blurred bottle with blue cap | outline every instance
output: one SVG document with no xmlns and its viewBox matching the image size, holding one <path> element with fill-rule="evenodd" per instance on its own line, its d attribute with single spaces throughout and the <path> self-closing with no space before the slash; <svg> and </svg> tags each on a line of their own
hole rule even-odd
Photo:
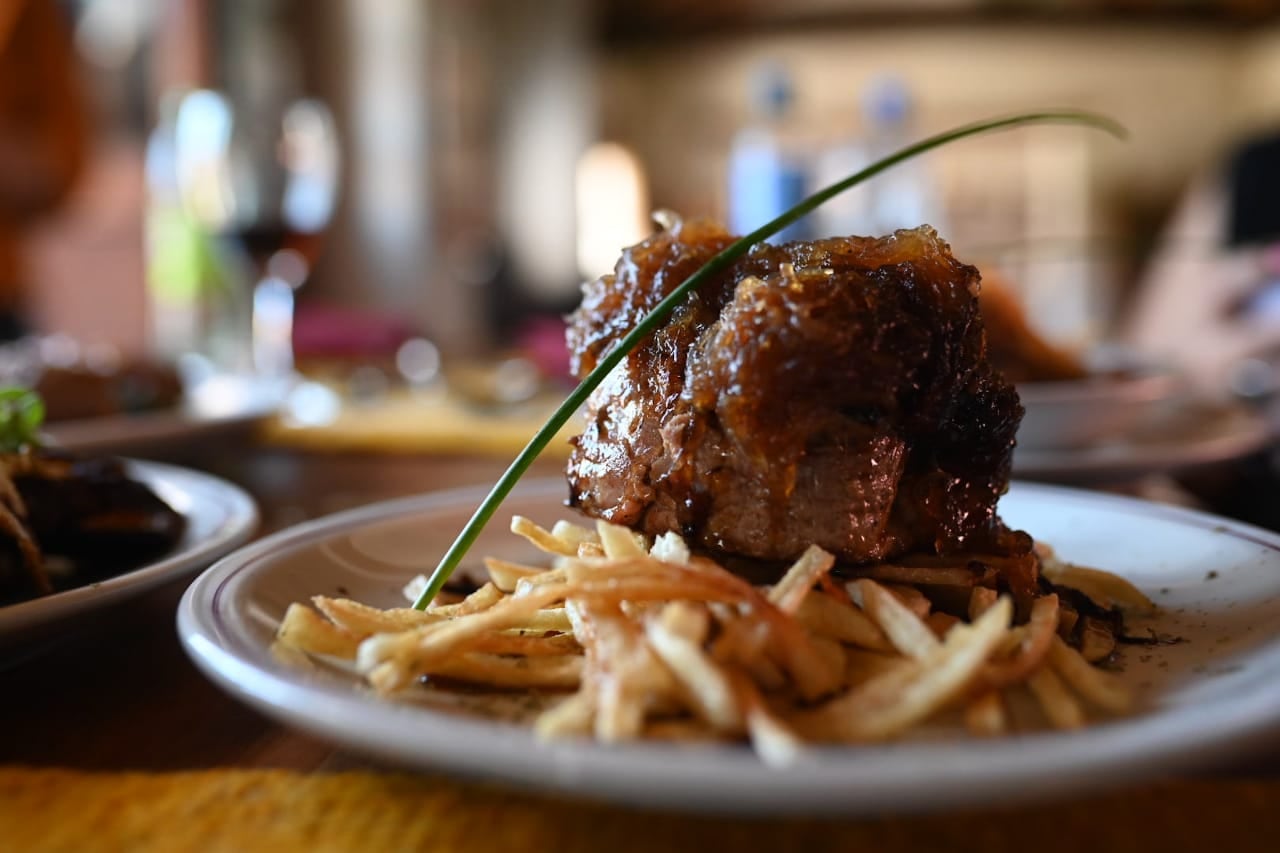
<svg viewBox="0 0 1280 853">
<path fill-rule="evenodd" d="M 752 123 L 740 130 L 734 138 L 728 164 L 728 216 L 730 229 L 737 234 L 745 234 L 763 225 L 801 201 L 811 191 L 807 165 L 813 154 L 805 143 L 794 120 L 795 87 L 790 73 L 778 64 L 770 63 L 758 67 L 751 82 Z M 809 238 L 814 234 L 809 220 L 803 220 L 788 227 L 770 239 L 779 242 Z"/>
<path fill-rule="evenodd" d="M 940 233 L 946 233 L 943 211 L 925 161 L 913 159 L 897 165 L 865 184 L 832 200 L 813 214 L 814 230 L 823 236 L 880 236 L 901 228 L 914 228 L 923 224 L 933 225 Z M 916 137 L 912 124 L 913 102 L 910 90 L 903 79 L 897 75 L 885 74 L 873 79 L 863 92 L 861 107 L 863 131 L 852 139 L 831 145 L 814 158 L 813 190 L 833 183 L 910 144 Z"/>
</svg>

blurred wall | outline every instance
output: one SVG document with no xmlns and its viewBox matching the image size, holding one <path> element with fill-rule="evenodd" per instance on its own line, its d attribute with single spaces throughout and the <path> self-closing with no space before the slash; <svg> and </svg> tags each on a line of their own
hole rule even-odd
<svg viewBox="0 0 1280 853">
<path fill-rule="evenodd" d="M 747 83 L 754 64 L 766 58 L 790 67 L 797 81 L 799 122 L 818 138 L 835 139 L 858 130 L 858 94 L 870 79 L 888 70 L 904 77 L 918 98 L 917 127 L 923 132 L 999 113 L 1051 106 L 1087 107 L 1120 119 L 1133 133 L 1127 145 L 1092 141 L 1095 180 L 1107 193 L 1132 200 L 1167 199 L 1196 170 L 1206 165 L 1247 126 L 1280 119 L 1280 30 L 1106 25 L 994 24 L 857 27 L 656 45 L 616 46 L 603 56 L 603 124 L 606 135 L 633 143 L 651 165 L 655 203 L 683 210 L 723 210 L 724 157 L 731 135 L 748 118 Z M 964 149 L 986 145 L 975 141 L 932 155 L 944 173 L 951 163 L 972 166 Z M 987 162 L 987 169 L 998 171 L 1000 162 Z"/>
<path fill-rule="evenodd" d="M 577 292 L 573 208 L 573 177 L 578 155 L 595 137 L 593 71 L 585 0 L 555 0 L 534 4 L 489 0 L 461 3 L 408 0 L 346 0 L 320 5 L 309 51 L 319 90 L 334 104 L 346 146 L 342 211 L 315 281 L 316 292 L 334 300 L 398 312 L 452 353 L 474 353 L 503 342 L 490 339 L 494 291 L 510 281 L 530 299 L 561 299 Z"/>
<path fill-rule="evenodd" d="M 915 99 L 914 136 L 1015 111 L 1060 107 L 1091 109 L 1118 119 L 1132 134 L 1126 142 L 1075 128 L 1033 128 L 959 143 L 927 155 L 927 167 L 948 210 L 944 233 L 964 258 L 1007 274 L 1034 315 L 1047 318 L 1042 331 L 1068 344 L 1084 345 L 1108 334 L 1123 315 L 1134 274 L 1173 203 L 1195 175 L 1213 167 L 1228 147 L 1251 129 L 1280 122 L 1280 27 L 1145 25 L 1100 21 L 1068 23 L 957 22 L 933 25 L 917 22 L 755 30 L 731 37 L 700 36 L 668 42 L 616 40 L 601 56 L 603 134 L 635 148 L 649 168 L 653 205 L 693 214 L 725 215 L 726 159 L 735 131 L 752 120 L 749 93 L 752 72 L 765 60 L 788 68 L 796 84 L 793 125 L 816 152 L 864 133 L 859 104 L 866 85 L 887 72 L 904 79 Z"/>
<path fill-rule="evenodd" d="M 748 118 L 748 82 L 754 66 L 765 58 L 784 62 L 797 78 L 797 122 L 820 145 L 859 134 L 858 98 L 867 81 L 888 70 L 905 77 L 918 99 L 916 130 L 922 133 L 990 114 L 1047 106 L 1088 107 L 1117 117 L 1133 131 L 1126 144 L 1074 129 L 1039 129 L 969 141 L 930 156 L 929 166 L 956 212 L 947 236 L 976 250 L 1030 235 L 1127 241 L 1135 258 L 1194 173 L 1209 167 L 1241 132 L 1280 122 L 1280 25 L 1140 25 L 1101 20 L 1060 24 L 954 18 L 944 24 L 842 20 L 828 27 L 799 24 L 720 35 L 598 39 L 591 24 L 598 5 L 584 0 L 526 4 L 508 0 L 335 0 L 281 3 L 297 10 L 292 28 L 302 51 L 307 87 L 332 101 L 345 135 L 344 195 L 325 255 L 304 295 L 381 309 L 409 319 L 449 350 L 478 351 L 489 345 L 494 301 L 525 310 L 505 287 L 553 304 L 572 296 L 577 284 L 573 255 L 573 169 L 577 155 L 595 137 L 624 142 L 639 154 L 647 171 L 653 208 L 724 215 L 726 154 L 733 134 Z M 140 139 L 100 157 L 79 198 L 41 236 L 39 315 L 45 326 L 128 347 L 140 344 L 145 301 L 140 272 Z M 1092 322 L 1099 306 L 1084 304 L 1075 322 Z M 169 0 L 168 8 L 201 7 L 199 0 Z M 1103 300 L 1112 284 L 1089 273 Z M 192 38 L 171 41 L 189 58 Z"/>
</svg>

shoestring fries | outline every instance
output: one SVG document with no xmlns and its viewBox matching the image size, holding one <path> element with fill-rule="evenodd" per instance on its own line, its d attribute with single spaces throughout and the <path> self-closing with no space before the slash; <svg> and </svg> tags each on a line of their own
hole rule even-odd
<svg viewBox="0 0 1280 853">
<path fill-rule="evenodd" d="M 586 737 L 609 743 L 644 739 L 749 741 L 765 764 L 784 765 L 801 759 L 807 743 L 865 743 L 897 738 L 946 712 L 955 712 L 974 736 L 996 736 L 1014 728 L 1006 705 L 1018 692 L 1032 698 L 1045 724 L 1064 730 L 1079 727 L 1090 713 L 1121 714 L 1131 709 L 1131 696 L 1115 677 L 1094 667 L 1068 642 L 1075 616 L 1051 593 L 1033 601 L 1026 623 L 1014 625 L 1012 601 L 984 583 L 983 573 L 953 566 L 879 566 L 860 570 L 854 581 L 832 576 L 834 557 L 816 546 L 807 549 L 772 587 L 755 587 L 709 559 L 695 556 L 679 536 L 667 533 L 651 541 L 627 529 L 601 522 L 593 529 L 563 521 L 548 529 L 517 515 L 511 529 L 549 556 L 549 566 L 486 559 L 489 582 L 456 603 L 384 609 L 322 595 L 289 607 L 277 633 L 277 644 L 292 650 L 349 661 L 377 694 L 389 698 L 417 689 L 451 689 L 457 684 L 500 691 L 534 691 L 559 699 L 536 715 L 532 728 L 543 738 Z M 1128 583 L 1096 570 L 1073 570 L 1049 556 L 1055 582 L 1066 586 L 1078 578 L 1087 597 L 1139 609 L 1151 604 Z M 963 594 L 960 613 L 935 609 L 927 590 L 943 586 Z"/>
</svg>

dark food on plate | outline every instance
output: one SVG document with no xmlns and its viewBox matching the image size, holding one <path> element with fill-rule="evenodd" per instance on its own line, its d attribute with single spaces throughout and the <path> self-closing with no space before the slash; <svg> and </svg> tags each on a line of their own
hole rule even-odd
<svg viewBox="0 0 1280 853">
<path fill-rule="evenodd" d="M 0 603 L 10 603 L 101 579 L 147 562 L 173 548 L 185 531 L 186 518 L 169 506 L 145 484 L 131 478 L 122 462 L 112 458 L 78 458 L 49 449 L 28 447 L 19 451 L 0 454 Z M 68 573 L 53 571 L 53 562 L 70 564 Z"/>
<path fill-rule="evenodd" d="M 138 360 L 125 363 L 110 371 L 100 372 L 81 366 L 62 367 L 46 365 L 41 368 L 33 389 L 45 400 L 47 421 L 59 421 L 158 410 L 177 406 L 182 401 L 183 389 L 181 378 L 172 366 L 154 362 Z"/>
<path fill-rule="evenodd" d="M 758 246 L 699 292 L 600 386 L 589 403 L 587 428 L 575 444 L 568 470 L 572 504 L 589 515 L 653 534 L 673 530 L 710 552 L 774 561 L 794 559 L 811 543 L 832 552 L 846 565 L 905 560 L 959 560 L 982 554 L 1023 610 L 1039 588 L 1031 537 L 1005 527 L 995 507 L 1008 482 L 1014 438 L 1022 413 L 1016 391 L 991 365 L 978 302 L 979 273 L 958 261 L 932 229 L 924 227 L 877 239 L 854 237 Z M 568 332 L 577 376 L 585 376 L 602 354 L 666 294 L 734 238 L 715 223 L 692 221 L 678 223 L 623 253 L 616 272 L 588 285 Z"/>
</svg>

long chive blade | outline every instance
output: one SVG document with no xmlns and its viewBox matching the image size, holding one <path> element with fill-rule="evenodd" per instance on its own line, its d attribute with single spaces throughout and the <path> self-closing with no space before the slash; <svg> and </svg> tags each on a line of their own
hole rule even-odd
<svg viewBox="0 0 1280 853">
<path fill-rule="evenodd" d="M 1044 111 L 1020 114 L 963 125 L 916 142 L 811 195 L 786 212 L 729 245 L 666 296 L 626 335 L 602 357 L 597 365 L 566 398 L 513 461 L 478 507 L 441 560 L 413 605 L 415 609 L 424 610 L 443 587 L 507 495 L 560 430 L 586 402 L 591 394 L 611 371 L 638 345 L 661 325 L 688 294 L 725 269 L 756 244 L 777 233 L 834 197 L 902 162 L 944 145 L 971 136 L 1033 124 L 1061 124 L 1078 125 L 1104 131 L 1118 138 L 1126 137 L 1126 131 L 1119 123 L 1105 116 L 1081 111 Z"/>
</svg>

